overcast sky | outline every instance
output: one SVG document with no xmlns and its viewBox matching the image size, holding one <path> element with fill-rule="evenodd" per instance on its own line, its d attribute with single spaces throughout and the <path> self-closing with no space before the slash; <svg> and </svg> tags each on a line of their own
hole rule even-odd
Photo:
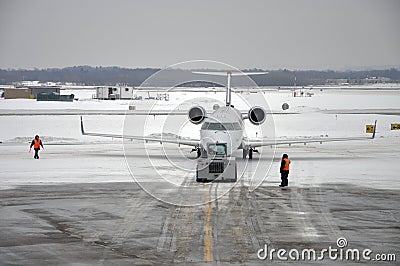
<svg viewBox="0 0 400 266">
<path fill-rule="evenodd" d="M 33 68 L 62 67 L 79 65 L 135 67 L 163 67 L 183 61 L 197 59 L 206 59 L 220 61 L 242 69 L 251 68 L 276 69 L 280 68 L 297 69 L 336 69 L 340 70 L 363 67 L 400 66 L 400 0 L 330 0 L 222 1 L 208 0 L 196 1 L 184 0 L 180 1 L 152 0 L 135 1 L 69 0 L 0 0 L 0 68 Z"/>
</svg>

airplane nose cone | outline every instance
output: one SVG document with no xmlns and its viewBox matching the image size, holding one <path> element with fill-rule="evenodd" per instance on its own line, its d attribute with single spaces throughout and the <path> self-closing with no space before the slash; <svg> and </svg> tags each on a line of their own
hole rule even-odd
<svg viewBox="0 0 400 266">
<path fill-rule="evenodd" d="M 216 131 L 215 134 L 215 140 L 221 142 L 226 142 L 226 143 L 230 142 L 230 135 L 226 132 L 228 131 Z"/>
</svg>

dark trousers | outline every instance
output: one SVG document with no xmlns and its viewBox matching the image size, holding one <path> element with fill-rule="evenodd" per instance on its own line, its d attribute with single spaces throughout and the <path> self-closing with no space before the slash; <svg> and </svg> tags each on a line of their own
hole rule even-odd
<svg viewBox="0 0 400 266">
<path fill-rule="evenodd" d="M 288 179 L 289 171 L 282 171 L 281 174 L 281 186 L 286 187 L 284 186 L 288 186 Z"/>
<path fill-rule="evenodd" d="M 40 149 L 36 149 L 35 147 L 34 151 L 35 151 L 34 157 L 35 159 L 39 159 L 39 155 L 38 154 Z"/>
</svg>

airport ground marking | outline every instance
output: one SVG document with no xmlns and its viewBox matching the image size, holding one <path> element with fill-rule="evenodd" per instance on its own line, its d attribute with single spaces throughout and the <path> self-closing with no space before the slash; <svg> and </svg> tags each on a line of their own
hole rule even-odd
<svg viewBox="0 0 400 266">
<path fill-rule="evenodd" d="M 400 130 L 400 124 L 399 123 L 393 124 L 392 122 L 391 126 L 391 130 Z"/>
<path fill-rule="evenodd" d="M 213 260 L 212 232 L 211 217 L 211 207 L 210 194 L 211 192 L 210 189 L 208 193 L 207 193 L 205 201 L 207 205 L 206 206 L 205 214 L 204 233 L 204 260 L 207 262 L 212 262 Z"/>
</svg>

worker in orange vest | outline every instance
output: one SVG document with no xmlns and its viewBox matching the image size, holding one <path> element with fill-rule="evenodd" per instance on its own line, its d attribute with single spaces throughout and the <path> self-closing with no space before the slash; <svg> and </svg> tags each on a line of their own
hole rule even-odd
<svg viewBox="0 0 400 266">
<path fill-rule="evenodd" d="M 280 168 L 281 178 L 281 184 L 278 186 L 283 187 L 289 186 L 288 185 L 288 178 L 290 166 L 290 161 L 287 154 L 283 154 Z"/>
<path fill-rule="evenodd" d="M 44 149 L 42 142 L 38 135 L 36 135 L 34 139 L 32 141 L 30 147 L 29 152 L 31 152 L 32 148 L 33 147 L 35 151 L 34 159 L 35 157 L 35 159 L 39 159 L 39 155 L 38 154 L 41 146 Z"/>
</svg>

